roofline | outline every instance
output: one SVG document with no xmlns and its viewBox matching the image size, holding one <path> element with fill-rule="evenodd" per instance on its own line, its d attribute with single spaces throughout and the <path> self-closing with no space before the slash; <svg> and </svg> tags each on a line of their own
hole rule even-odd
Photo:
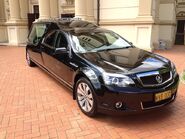
<svg viewBox="0 0 185 139">
<path fill-rule="evenodd" d="M 83 19 L 79 18 L 49 18 L 47 19 L 38 19 L 33 22 L 33 23 L 46 22 L 50 22 L 48 23 L 53 22 L 57 23 L 62 22 L 67 22 L 76 21 L 80 21 Z"/>
</svg>

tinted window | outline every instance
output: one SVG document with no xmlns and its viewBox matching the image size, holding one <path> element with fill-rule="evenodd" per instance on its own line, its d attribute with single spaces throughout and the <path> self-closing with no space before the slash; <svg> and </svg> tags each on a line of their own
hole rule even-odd
<svg viewBox="0 0 185 139">
<path fill-rule="evenodd" d="M 28 38 L 29 41 L 34 44 L 38 44 L 38 43 L 42 37 L 45 32 L 46 28 L 46 25 L 44 24 L 37 24 L 33 25 L 33 26 Z"/>
<path fill-rule="evenodd" d="M 120 36 L 113 32 L 85 32 L 87 33 L 82 33 L 73 35 L 72 40 L 76 43 L 75 47 L 74 47 L 77 52 L 82 52 L 82 53 L 91 51 L 92 52 L 100 51 L 110 49 L 117 49 L 131 47 L 131 45 L 124 39 Z"/>
<path fill-rule="evenodd" d="M 54 48 L 56 37 L 57 32 L 55 31 L 52 32 L 47 35 L 45 40 L 44 43 L 49 46 Z"/>
<path fill-rule="evenodd" d="M 67 44 L 67 40 L 64 34 L 62 33 L 61 32 L 58 36 L 57 40 L 56 47 L 57 48 L 67 47 L 68 43 Z"/>
</svg>

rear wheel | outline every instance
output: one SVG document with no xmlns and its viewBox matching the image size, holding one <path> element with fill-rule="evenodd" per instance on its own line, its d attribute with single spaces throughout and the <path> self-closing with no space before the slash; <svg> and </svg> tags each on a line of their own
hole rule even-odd
<svg viewBox="0 0 185 139">
<path fill-rule="evenodd" d="M 77 81 L 75 89 L 77 102 L 80 108 L 83 113 L 90 117 L 92 117 L 96 116 L 97 112 L 97 104 L 95 96 L 94 90 L 91 84 L 87 79 L 83 78 L 82 78 Z"/>
<path fill-rule="evenodd" d="M 26 59 L 27 63 L 30 67 L 34 67 L 35 65 L 35 64 L 31 59 L 29 54 L 27 50 L 26 52 Z"/>
</svg>

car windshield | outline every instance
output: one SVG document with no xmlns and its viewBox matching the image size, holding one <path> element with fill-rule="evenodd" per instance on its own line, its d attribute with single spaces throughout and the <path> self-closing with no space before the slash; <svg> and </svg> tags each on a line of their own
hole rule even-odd
<svg viewBox="0 0 185 139">
<path fill-rule="evenodd" d="M 117 34 L 113 32 L 93 32 L 91 33 L 84 33 L 72 35 L 72 38 L 75 44 L 74 48 L 76 52 L 83 53 L 90 52 L 94 52 L 107 50 L 111 50 L 125 48 L 132 47 L 130 43 Z"/>
</svg>

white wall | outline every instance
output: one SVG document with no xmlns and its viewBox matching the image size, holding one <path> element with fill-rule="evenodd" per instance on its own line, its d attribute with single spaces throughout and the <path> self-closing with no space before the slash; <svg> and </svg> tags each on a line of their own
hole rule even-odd
<svg viewBox="0 0 185 139">
<path fill-rule="evenodd" d="M 130 0 L 128 3 L 128 0 L 115 0 L 117 1 L 109 0 L 101 0 L 100 3 L 100 18 L 104 20 L 105 19 L 125 19 L 136 18 L 138 14 L 139 0 Z"/>
<path fill-rule="evenodd" d="M 9 44 L 13 45 L 24 44 L 26 42 L 28 34 L 28 30 L 27 26 L 10 26 L 6 27 L 8 28 Z"/>
<path fill-rule="evenodd" d="M 130 24 L 130 26 L 128 25 L 122 26 L 124 25 L 118 25 L 114 26 L 102 26 L 107 29 L 112 30 L 119 34 L 123 37 L 129 41 L 134 43 L 135 45 L 136 41 L 136 27 L 135 26 L 131 26 Z"/>
<path fill-rule="evenodd" d="M 172 27 L 173 26 L 169 26 L 165 25 L 166 26 L 160 26 L 159 29 L 160 31 L 159 38 L 165 40 L 171 40 L 173 36 L 172 33 L 173 35 L 174 31 Z"/>
<path fill-rule="evenodd" d="M 100 3 L 100 23 L 103 27 L 114 31 L 122 36 L 126 39 L 131 42 L 138 47 L 143 48 L 141 49 L 151 50 L 151 39 L 152 29 L 152 25 L 151 23 L 147 24 L 139 24 L 139 22 L 146 20 L 152 20 L 151 16 L 146 19 L 143 17 L 139 17 L 139 0 L 129 0 L 131 1 L 125 0 L 115 0 L 117 1 L 109 0 L 101 0 Z M 97 11 L 97 5 L 96 0 L 95 0 L 94 7 L 94 13 L 96 19 Z M 120 21 L 122 21 L 118 24 L 116 23 Z"/>
<path fill-rule="evenodd" d="M 0 43 L 8 42 L 8 37 L 7 30 L 6 26 L 0 26 Z"/>
<path fill-rule="evenodd" d="M 176 30 L 175 32 L 176 28 L 176 25 L 175 27 L 176 21 L 176 10 L 175 3 L 165 3 L 163 4 L 164 3 L 160 4 L 159 11 L 159 18 L 161 23 L 162 23 L 159 27 L 159 40 L 163 40 L 166 41 L 167 45 L 168 48 L 172 47 L 173 43 L 174 45 Z"/>
<path fill-rule="evenodd" d="M 167 20 L 174 21 L 176 17 L 175 11 L 175 7 L 173 6 L 176 6 L 172 3 L 168 3 L 170 4 L 160 4 L 159 13 L 159 19 L 162 20 Z"/>
<path fill-rule="evenodd" d="M 142 49 L 149 50 L 149 52 L 152 48 L 152 43 L 151 45 L 152 39 L 151 41 L 152 37 L 151 38 L 152 34 L 152 25 L 117 25 L 113 26 L 104 26 L 102 27 L 107 28 L 107 29 L 112 30 L 119 34 L 123 37 L 130 42 L 131 42 L 136 46 Z"/>
</svg>

